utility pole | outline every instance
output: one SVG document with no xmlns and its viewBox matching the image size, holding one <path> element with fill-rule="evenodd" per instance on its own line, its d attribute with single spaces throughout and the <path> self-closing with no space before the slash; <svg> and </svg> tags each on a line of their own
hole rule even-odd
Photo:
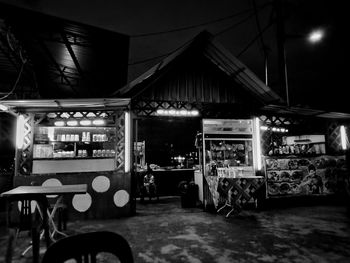
<svg viewBox="0 0 350 263">
<path fill-rule="evenodd" d="M 288 79 L 287 72 L 286 55 L 285 48 L 285 42 L 286 38 L 284 22 L 284 0 L 274 0 L 274 6 L 276 14 L 276 30 L 277 48 L 278 62 L 279 84 L 280 94 L 285 93 L 286 102 L 288 107 L 290 106 L 289 95 Z"/>
</svg>

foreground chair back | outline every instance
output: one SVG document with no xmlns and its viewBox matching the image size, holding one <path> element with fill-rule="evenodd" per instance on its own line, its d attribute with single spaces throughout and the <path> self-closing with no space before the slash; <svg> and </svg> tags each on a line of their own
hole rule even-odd
<svg viewBox="0 0 350 263">
<path fill-rule="evenodd" d="M 31 231 L 32 243 L 22 254 L 22 257 L 31 247 L 33 250 L 33 262 L 39 262 L 40 238 L 40 230 L 45 229 L 46 246 L 48 247 L 50 243 L 49 232 L 49 227 L 47 221 L 47 215 L 46 211 L 48 206 L 46 197 L 36 194 L 23 196 L 17 195 L 6 197 L 7 215 L 7 225 L 9 234 L 8 237 L 8 246 L 6 252 L 6 262 L 12 262 L 13 251 L 20 231 Z M 36 202 L 34 206 L 32 206 L 32 201 Z M 14 208 L 18 205 L 18 209 Z"/>
<path fill-rule="evenodd" d="M 63 238 L 54 243 L 48 248 L 43 257 L 42 263 L 62 263 L 73 258 L 78 263 L 87 262 L 96 263 L 96 258 L 99 253 L 106 252 L 110 253 L 116 256 L 121 263 L 133 263 L 133 254 L 128 242 L 124 237 L 116 233 L 107 231 L 99 231 L 93 232 L 79 234 Z"/>
</svg>

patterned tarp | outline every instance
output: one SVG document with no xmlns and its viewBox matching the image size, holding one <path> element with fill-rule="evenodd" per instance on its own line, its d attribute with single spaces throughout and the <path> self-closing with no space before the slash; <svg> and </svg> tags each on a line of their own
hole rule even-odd
<svg viewBox="0 0 350 263">
<path fill-rule="evenodd" d="M 216 176 L 206 176 L 206 178 L 210 191 L 212 195 L 214 204 L 217 209 L 220 203 L 224 203 L 227 202 L 231 204 L 235 204 L 241 206 L 247 203 L 254 202 L 255 198 L 255 194 L 257 191 L 265 182 L 264 178 L 220 178 Z"/>
</svg>

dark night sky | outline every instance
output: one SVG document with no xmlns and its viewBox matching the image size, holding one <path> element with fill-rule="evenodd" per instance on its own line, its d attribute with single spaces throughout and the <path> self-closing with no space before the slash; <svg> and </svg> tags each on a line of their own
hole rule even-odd
<svg viewBox="0 0 350 263">
<path fill-rule="evenodd" d="M 215 23 L 186 30 L 144 37 L 132 37 L 136 35 L 153 32 L 166 31 L 203 23 L 234 14 L 249 9 L 253 10 L 254 0 L 222 0 L 218 1 L 196 0 L 176 0 L 124 1 L 106 0 L 102 1 L 70 0 L 51 1 L 35 0 L 1 0 L 1 1 L 79 22 L 126 34 L 131 36 L 129 64 L 131 63 L 165 54 L 175 49 L 205 29 L 214 35 L 236 24 L 251 15 L 246 21 L 219 35 L 214 38 L 233 54 L 237 56 L 258 34 L 256 18 L 251 12 Z M 345 1 L 303 0 L 291 0 L 285 1 L 288 5 L 285 25 L 287 34 L 305 34 L 313 28 L 319 26 L 326 29 L 327 34 L 323 42 L 312 46 L 300 38 L 288 38 L 285 46 L 287 55 L 288 76 L 291 105 L 303 104 L 318 108 L 350 112 L 350 108 L 346 106 L 346 62 L 348 57 L 344 39 L 345 29 Z M 244 63 L 264 81 L 264 59 L 261 41 L 257 41 L 238 58 Z M 270 49 L 268 62 L 269 84 L 275 90 L 277 83 L 277 65 L 275 27 L 270 27 L 263 33 L 263 42 Z M 260 11 L 261 4 L 272 2 L 268 0 L 255 0 L 258 10 L 258 20 L 262 29 L 268 24 L 272 8 L 268 6 Z M 160 60 L 156 60 L 129 66 L 129 80 L 134 79 Z"/>
</svg>

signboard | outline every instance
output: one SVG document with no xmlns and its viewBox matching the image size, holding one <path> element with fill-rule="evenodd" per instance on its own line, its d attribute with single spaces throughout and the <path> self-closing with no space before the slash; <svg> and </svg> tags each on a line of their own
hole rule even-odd
<svg viewBox="0 0 350 263">
<path fill-rule="evenodd" d="M 252 120 L 238 119 L 233 120 L 219 119 L 203 119 L 203 130 L 204 134 L 252 134 L 253 132 L 253 124 Z"/>
</svg>

